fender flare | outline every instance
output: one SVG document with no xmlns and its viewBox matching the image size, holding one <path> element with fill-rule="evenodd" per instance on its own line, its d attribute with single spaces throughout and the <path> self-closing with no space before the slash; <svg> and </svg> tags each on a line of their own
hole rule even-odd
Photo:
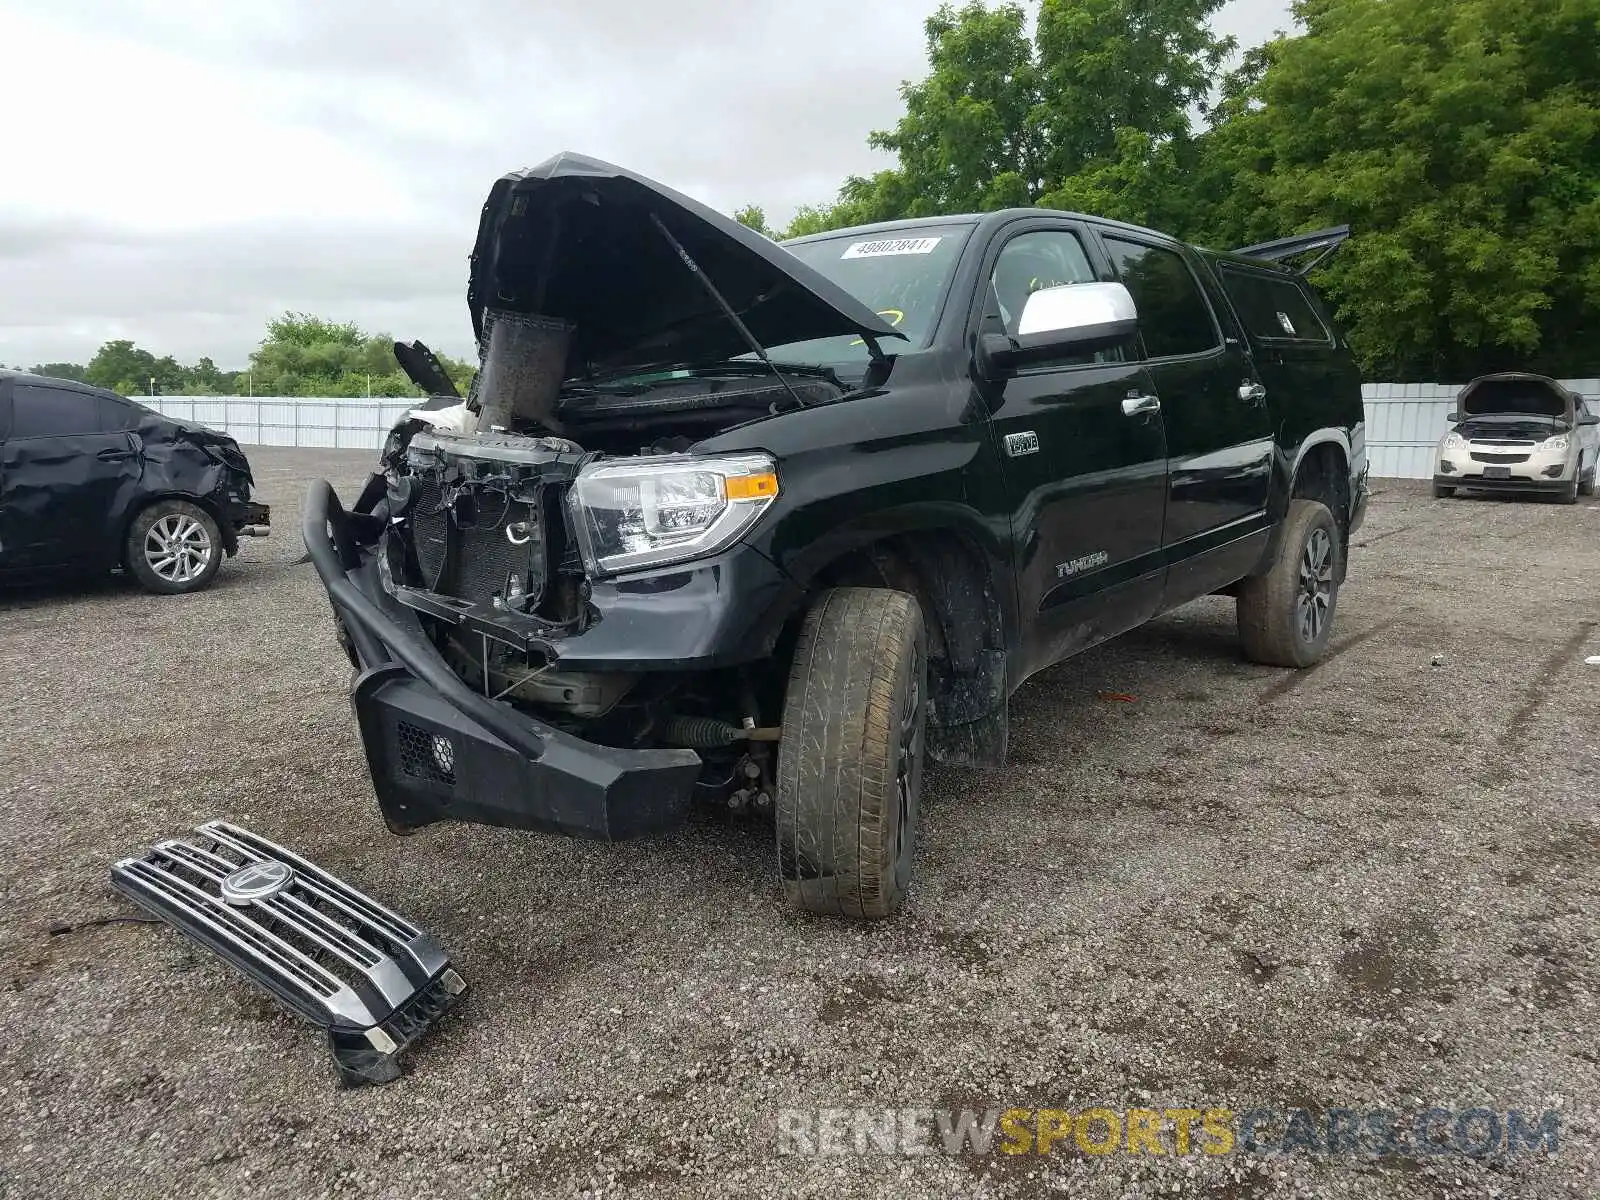
<svg viewBox="0 0 1600 1200">
<path fill-rule="evenodd" d="M 1270 537 L 1250 576 L 1259 576 L 1270 569 L 1279 552 L 1282 529 L 1300 470 L 1311 451 L 1322 445 L 1334 445 L 1344 456 L 1350 476 L 1348 491 L 1351 510 L 1343 515 L 1335 514 L 1341 525 L 1348 527 L 1356 502 L 1356 480 L 1358 471 L 1354 446 L 1361 445 L 1364 457 L 1364 425 L 1358 425 L 1349 432 L 1337 427 L 1319 427 L 1305 436 L 1295 450 L 1292 461 L 1286 453 L 1278 458 L 1284 472 L 1269 502 L 1269 510 L 1272 520 Z"/>
<path fill-rule="evenodd" d="M 1325 427 L 1314 431 L 1302 440 L 1295 457 L 1289 476 L 1291 491 L 1293 482 L 1298 476 L 1299 470 L 1309 452 L 1318 446 L 1331 443 L 1337 445 L 1344 455 L 1347 467 L 1354 468 L 1353 439 L 1341 429 L 1330 427 Z"/>
<path fill-rule="evenodd" d="M 809 589 L 819 573 L 849 554 L 886 538 L 924 534 L 948 534 L 971 544 L 1007 607 L 1005 615 L 1008 626 L 1015 624 L 1015 589 L 1006 537 L 997 538 L 991 525 L 975 510 L 961 504 L 946 502 L 918 502 L 875 511 L 838 525 L 813 540 L 792 557 L 767 553 L 798 585 Z"/>
</svg>

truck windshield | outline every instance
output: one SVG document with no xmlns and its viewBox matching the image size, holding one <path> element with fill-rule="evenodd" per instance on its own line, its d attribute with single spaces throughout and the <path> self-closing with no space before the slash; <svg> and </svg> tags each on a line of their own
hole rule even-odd
<svg viewBox="0 0 1600 1200">
<path fill-rule="evenodd" d="M 908 339 L 907 344 L 889 340 L 882 346 L 886 354 L 927 345 L 956 262 L 971 232 L 971 225 L 939 225 L 901 229 L 876 237 L 855 234 L 784 245 L 787 250 L 870 307 Z M 862 338 L 841 335 L 768 348 L 773 360 L 832 366 L 844 370 L 864 368 L 870 357 Z"/>
</svg>

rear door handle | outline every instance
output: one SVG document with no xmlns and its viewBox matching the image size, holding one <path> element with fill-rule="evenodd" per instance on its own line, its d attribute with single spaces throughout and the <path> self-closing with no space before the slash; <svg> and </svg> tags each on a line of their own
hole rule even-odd
<svg viewBox="0 0 1600 1200">
<path fill-rule="evenodd" d="M 1125 415 L 1132 417 L 1156 413 L 1161 410 L 1161 402 L 1157 396 L 1133 394 L 1125 398 L 1122 402 L 1122 409 Z"/>
<path fill-rule="evenodd" d="M 1241 386 L 1239 390 L 1239 398 L 1246 403 L 1259 404 L 1264 403 L 1268 395 L 1266 387 L 1258 382 L 1250 382 Z"/>
</svg>

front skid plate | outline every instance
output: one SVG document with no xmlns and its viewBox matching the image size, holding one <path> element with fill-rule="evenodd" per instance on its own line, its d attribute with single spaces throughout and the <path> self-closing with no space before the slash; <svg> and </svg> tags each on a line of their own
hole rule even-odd
<svg viewBox="0 0 1600 1200">
<path fill-rule="evenodd" d="M 325 1030 L 343 1084 L 386 1083 L 400 1077 L 399 1053 L 459 999 L 467 987 L 434 939 L 394 912 L 295 853 L 238 826 L 214 820 L 196 828 L 193 839 L 160 842 L 142 857 L 120 860 L 110 871 L 113 887 L 262 986 L 286 1009 Z"/>
</svg>

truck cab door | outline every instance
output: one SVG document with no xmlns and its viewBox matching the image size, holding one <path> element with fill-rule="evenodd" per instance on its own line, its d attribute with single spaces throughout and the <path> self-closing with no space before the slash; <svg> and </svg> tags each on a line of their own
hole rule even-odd
<svg viewBox="0 0 1600 1200">
<path fill-rule="evenodd" d="M 143 466 L 136 436 L 125 428 L 124 404 L 91 391 L 12 381 L 10 430 L 0 450 L 0 552 L 7 569 L 114 563 L 120 548 L 121 530 L 114 519 L 125 505 L 130 487 L 137 485 Z"/>
<path fill-rule="evenodd" d="M 1100 228 L 1100 240 L 1119 279 L 1130 289 L 1138 308 L 1144 358 L 1162 407 L 1169 459 L 1169 489 L 1163 543 L 1169 568 L 1162 608 L 1171 608 L 1234 582 L 1252 570 L 1270 538 L 1269 502 L 1276 450 L 1275 424 L 1267 402 L 1271 381 L 1264 381 L 1204 262 L 1184 247 L 1135 232 Z"/>
<path fill-rule="evenodd" d="M 1011 509 L 1011 534 L 1021 630 L 1013 686 L 1033 673 L 1148 620 L 1159 604 L 1164 579 L 1161 546 L 1167 487 L 1166 449 L 1161 412 L 1145 367 L 1118 351 L 1103 351 L 995 372 L 976 360 L 973 370 L 990 412 L 990 423 Z M 980 279 L 975 326 L 979 346 L 984 333 L 1003 332 L 1013 337 L 1028 295 L 1043 288 L 1095 282 L 1103 277 L 1081 223 L 1035 218 L 1010 227 L 990 248 Z"/>
</svg>

